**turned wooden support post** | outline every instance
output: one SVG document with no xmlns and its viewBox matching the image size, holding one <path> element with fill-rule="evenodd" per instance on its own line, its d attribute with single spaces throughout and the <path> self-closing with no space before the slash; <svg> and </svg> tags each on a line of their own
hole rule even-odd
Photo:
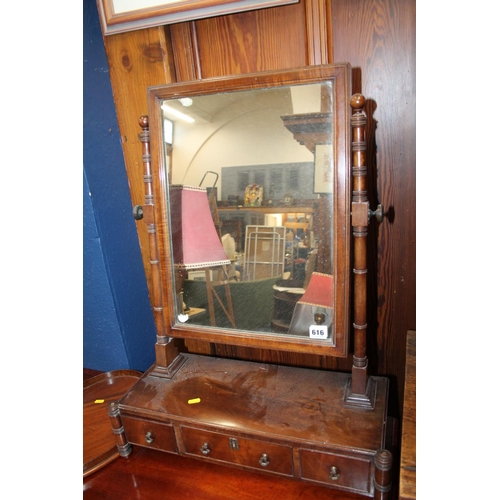
<svg viewBox="0 0 500 500">
<path fill-rule="evenodd" d="M 109 417 L 110 417 L 113 434 L 115 435 L 117 444 L 117 448 L 120 456 L 124 457 L 128 457 L 132 451 L 132 448 L 130 444 L 127 440 L 120 416 L 119 409 L 117 402 L 113 401 L 107 405 L 107 412 Z"/>
<path fill-rule="evenodd" d="M 362 110 L 366 100 L 361 94 L 355 94 L 350 101 L 353 112 L 351 119 L 353 164 L 352 168 L 353 182 L 352 215 L 354 254 L 354 338 L 354 348 L 351 389 L 354 394 L 366 394 L 368 377 L 367 373 L 368 361 L 366 348 L 367 315 L 366 311 L 367 291 L 367 243 L 369 206 L 368 201 L 366 183 L 367 168 L 365 162 L 366 145 L 365 136 L 366 115 Z"/>
<path fill-rule="evenodd" d="M 154 208 L 153 179 L 151 165 L 150 136 L 148 115 L 139 117 L 139 124 L 142 130 L 139 136 L 142 146 L 142 155 L 144 178 L 144 193 L 145 191 L 144 203 L 140 211 L 140 216 L 135 215 L 138 211 L 134 208 L 134 213 L 136 219 L 142 219 L 146 222 L 149 239 L 149 254 L 151 269 L 151 286 L 150 297 L 157 334 L 157 341 L 155 346 L 156 360 L 156 364 L 158 368 L 168 369 L 171 364 L 178 356 L 178 351 L 173 343 L 173 339 L 165 335 L 166 329 L 164 312 L 163 307 L 163 299 L 159 260 L 156 229 Z"/>
</svg>

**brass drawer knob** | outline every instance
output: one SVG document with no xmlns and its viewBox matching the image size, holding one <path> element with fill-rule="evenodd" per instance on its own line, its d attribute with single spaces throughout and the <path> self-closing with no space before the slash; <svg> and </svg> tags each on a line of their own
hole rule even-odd
<svg viewBox="0 0 500 500">
<path fill-rule="evenodd" d="M 268 466 L 270 462 L 268 458 L 267 454 L 263 454 L 260 458 L 259 460 L 259 464 L 263 467 L 264 467 Z"/>
<path fill-rule="evenodd" d="M 153 443 L 154 439 L 154 436 L 152 432 L 150 431 L 148 431 L 145 436 L 145 439 L 146 443 L 150 444 Z"/>
<path fill-rule="evenodd" d="M 340 473 L 337 468 L 338 467 L 332 466 L 330 469 L 329 479 L 333 481 L 335 481 L 339 479 L 340 477 Z"/>
<path fill-rule="evenodd" d="M 203 455 L 207 456 L 210 452 L 211 451 L 209 447 L 208 443 L 205 442 L 201 448 L 200 451 Z"/>
</svg>

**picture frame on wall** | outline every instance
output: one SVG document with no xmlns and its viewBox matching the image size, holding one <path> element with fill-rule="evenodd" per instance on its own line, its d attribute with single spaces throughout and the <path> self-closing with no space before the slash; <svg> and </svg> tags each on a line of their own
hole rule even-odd
<svg viewBox="0 0 500 500">
<path fill-rule="evenodd" d="M 255 184 L 247 185 L 245 192 L 244 206 L 261 206 L 262 204 L 264 194 L 264 190 L 263 186 Z"/>
<path fill-rule="evenodd" d="M 319 144 L 315 146 L 315 157 L 314 180 L 314 193 L 319 194 L 333 194 L 333 149 L 331 144 Z"/>
<path fill-rule="evenodd" d="M 300 0 L 97 0 L 99 13 L 103 34 L 109 35 L 158 26 L 247 11 L 296 3 Z"/>
</svg>

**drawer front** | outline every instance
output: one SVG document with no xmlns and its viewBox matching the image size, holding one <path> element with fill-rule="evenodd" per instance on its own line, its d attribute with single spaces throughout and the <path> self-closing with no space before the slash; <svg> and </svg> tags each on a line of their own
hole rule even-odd
<svg viewBox="0 0 500 500">
<path fill-rule="evenodd" d="M 371 493 L 371 460 L 368 458 L 355 458 L 331 453 L 327 453 L 301 449 L 300 451 L 301 471 L 301 477 L 305 479 L 312 480 L 333 486 L 348 488 L 361 493 Z"/>
<path fill-rule="evenodd" d="M 122 421 L 126 436 L 129 442 L 143 446 L 177 453 L 177 449 L 173 427 L 171 424 L 166 424 L 154 422 L 122 416 Z"/>
<path fill-rule="evenodd" d="M 209 458 L 256 469 L 293 476 L 293 456 L 291 447 L 262 441 L 231 436 L 224 434 L 186 427 L 181 427 L 182 437 L 187 455 Z"/>
</svg>

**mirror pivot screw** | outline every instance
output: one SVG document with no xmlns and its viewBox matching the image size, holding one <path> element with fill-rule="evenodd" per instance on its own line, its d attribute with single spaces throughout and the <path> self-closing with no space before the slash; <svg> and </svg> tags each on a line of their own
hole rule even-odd
<svg viewBox="0 0 500 500">
<path fill-rule="evenodd" d="M 136 207 L 133 207 L 133 216 L 135 220 L 142 220 L 143 218 L 143 210 L 142 206 L 138 205 L 134 206 Z"/>
</svg>

